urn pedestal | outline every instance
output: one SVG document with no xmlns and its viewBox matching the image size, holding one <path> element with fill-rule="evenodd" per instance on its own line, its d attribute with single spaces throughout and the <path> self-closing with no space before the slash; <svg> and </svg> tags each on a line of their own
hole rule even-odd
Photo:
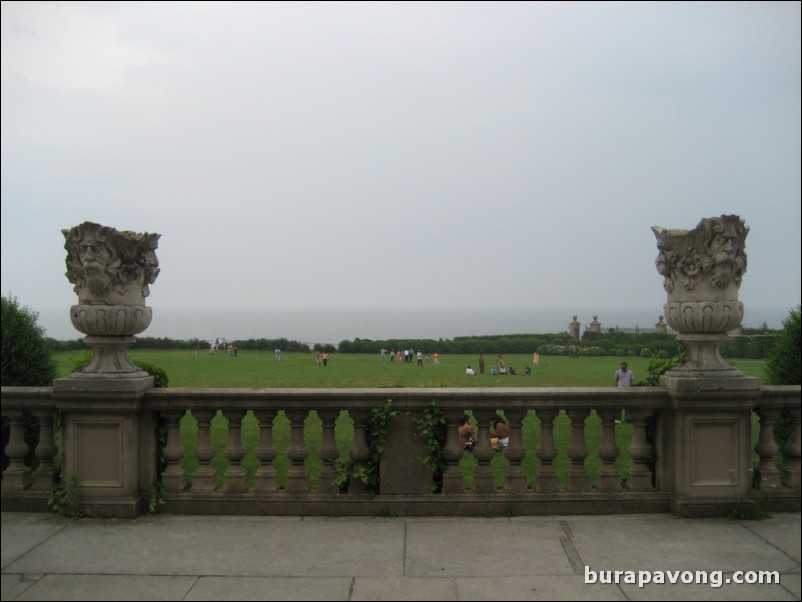
<svg viewBox="0 0 802 602">
<path fill-rule="evenodd" d="M 724 215 L 717 218 L 704 218 L 694 230 L 671 230 L 654 226 L 659 252 L 656 262 L 658 272 L 664 276 L 664 285 L 668 298 L 664 308 L 665 321 L 680 334 L 676 336 L 686 350 L 687 362 L 663 374 L 658 382 L 671 396 L 671 407 L 662 411 L 657 437 L 665 442 L 662 455 L 658 460 L 663 488 L 673 491 L 672 510 L 679 516 L 722 516 L 739 500 L 748 497 L 750 482 L 751 412 L 760 395 L 759 379 L 745 376 L 721 358 L 719 347 L 729 339 L 727 332 L 740 325 L 744 314 L 743 304 L 738 300 L 738 291 L 746 268 L 745 239 L 748 229 L 738 216 Z"/>
<path fill-rule="evenodd" d="M 92 348 L 93 358 L 89 364 L 68 377 L 55 380 L 53 386 L 57 407 L 62 413 L 63 474 L 65 478 L 78 477 L 81 506 L 88 516 L 130 518 L 138 516 L 146 505 L 149 492 L 159 477 L 156 461 L 158 413 L 142 410 L 142 399 L 154 383 L 153 377 L 132 363 L 126 353 L 135 340 L 134 335 L 141 333 L 151 324 L 152 310 L 144 304 L 159 270 L 155 252 L 159 235 L 121 231 L 89 222 L 63 231 L 67 252 L 67 275 L 78 297 L 78 304 L 71 307 L 70 316 L 73 327 L 86 335 L 84 341 Z"/>
<path fill-rule="evenodd" d="M 152 309 L 146 306 L 104 305 L 75 305 L 71 307 L 70 316 L 73 327 L 87 335 L 83 340 L 92 348 L 93 356 L 91 363 L 72 375 L 72 378 L 86 379 L 91 378 L 103 379 L 132 378 L 148 378 L 148 374 L 133 364 L 128 357 L 127 350 L 135 341 L 134 335 L 144 331 L 150 324 L 152 317 Z"/>
<path fill-rule="evenodd" d="M 730 379 L 744 377 L 742 373 L 721 358 L 720 347 L 730 339 L 727 331 L 740 324 L 744 313 L 743 304 L 737 300 L 723 301 L 693 301 L 681 300 L 667 302 L 664 307 L 666 321 L 674 330 L 678 331 L 677 339 L 682 343 L 690 359 L 682 365 L 667 371 L 666 376 L 674 378 Z"/>
<path fill-rule="evenodd" d="M 675 378 L 710 379 L 716 380 L 743 377 L 742 373 L 725 362 L 719 353 L 720 345 L 728 340 L 727 332 L 740 326 L 744 313 L 744 306 L 738 299 L 738 291 L 746 268 L 745 239 L 749 229 L 740 217 L 733 215 L 723 215 L 716 218 L 705 218 L 692 230 L 667 229 L 657 226 L 652 228 L 657 240 L 659 253 L 655 262 L 658 272 L 664 276 L 664 285 L 668 298 L 664 308 L 665 321 L 679 333 L 677 337 L 686 349 L 689 360 L 684 364 L 669 371 L 665 376 Z"/>
</svg>

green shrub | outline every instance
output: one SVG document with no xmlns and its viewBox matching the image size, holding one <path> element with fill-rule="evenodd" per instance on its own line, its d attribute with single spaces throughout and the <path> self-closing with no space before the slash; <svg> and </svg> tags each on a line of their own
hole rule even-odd
<svg viewBox="0 0 802 602">
<path fill-rule="evenodd" d="M 779 385 L 797 385 L 802 384 L 801 364 L 802 348 L 802 333 L 800 317 L 800 305 L 791 310 L 788 317 L 783 321 L 783 329 L 767 360 L 766 371 L 770 384 Z M 790 430 L 790 413 L 785 409 L 777 418 L 774 425 L 774 438 L 780 453 L 780 464 L 785 465 L 788 461 L 785 450 Z"/>
<path fill-rule="evenodd" d="M 38 314 L 27 307 L 20 307 L 17 299 L 10 294 L 2 297 L 2 330 L 0 346 L 0 361 L 1 365 L 0 382 L 1 386 L 51 386 L 56 374 L 56 365 L 49 342 L 45 337 L 43 329 L 37 324 Z M 37 420 L 27 410 L 23 415 L 24 437 L 29 449 L 25 462 L 30 467 L 35 469 L 38 464 L 34 449 L 39 437 L 39 428 Z M 4 418 L 0 432 L 0 443 L 2 450 L 1 466 L 4 471 L 9 463 L 5 450 L 10 434 L 9 425 Z"/>
<path fill-rule="evenodd" d="M 154 377 L 154 387 L 159 388 L 167 388 L 169 384 L 169 378 L 165 370 L 147 362 L 132 359 L 132 363 L 150 375 Z M 72 359 L 73 368 L 72 372 L 77 372 L 91 363 L 93 356 L 89 350 L 85 350 L 83 356 L 77 359 Z"/>
<path fill-rule="evenodd" d="M 766 372 L 770 383 L 776 385 L 797 385 L 802 384 L 802 333 L 800 317 L 800 305 L 795 309 L 791 310 L 788 317 L 782 322 L 784 327 L 779 336 L 767 359 Z"/>
<path fill-rule="evenodd" d="M 659 382 L 659 377 L 675 366 L 681 366 L 687 359 L 685 350 L 682 347 L 673 357 L 667 358 L 662 358 L 654 355 L 651 359 L 647 369 L 647 376 L 645 380 L 638 382 L 638 386 L 658 386 Z"/>
<path fill-rule="evenodd" d="M 2 298 L 2 317 L 1 364 L 0 383 L 4 386 L 51 386 L 56 374 L 55 364 L 50 346 L 42 328 L 37 324 L 38 314 L 27 307 L 20 307 L 17 299 L 10 295 Z"/>
</svg>

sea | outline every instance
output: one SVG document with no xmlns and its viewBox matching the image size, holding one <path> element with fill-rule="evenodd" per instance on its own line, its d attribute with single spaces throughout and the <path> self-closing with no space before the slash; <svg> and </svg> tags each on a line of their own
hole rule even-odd
<svg viewBox="0 0 802 602">
<path fill-rule="evenodd" d="M 212 341 L 219 337 L 231 341 L 265 338 L 273 339 L 284 338 L 308 344 L 337 344 L 343 340 L 366 339 L 376 340 L 399 339 L 451 339 L 462 336 L 556 333 L 567 331 L 575 314 L 583 332 L 596 315 L 603 328 L 653 328 L 662 312 L 662 307 L 590 309 L 540 308 L 423 309 L 419 308 L 327 309 L 179 309 L 154 307 L 151 326 L 138 336 L 163 337 L 184 340 L 195 339 Z M 38 324 L 44 328 L 47 336 L 59 340 L 70 340 L 83 337 L 69 322 L 69 307 L 59 310 L 39 310 Z M 765 321 L 770 328 L 780 328 L 790 308 L 761 309 L 750 312 L 747 307 L 744 325 L 757 327 Z"/>
</svg>

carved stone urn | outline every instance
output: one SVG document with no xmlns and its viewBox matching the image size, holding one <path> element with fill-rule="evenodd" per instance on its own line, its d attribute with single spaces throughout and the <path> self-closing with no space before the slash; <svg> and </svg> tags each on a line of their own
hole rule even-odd
<svg viewBox="0 0 802 602">
<path fill-rule="evenodd" d="M 738 215 L 723 215 L 719 217 L 705 218 L 692 230 L 667 229 L 659 226 L 652 227 L 656 237 L 659 253 L 655 261 L 657 270 L 664 278 L 664 288 L 669 296 L 664 308 L 666 322 L 679 333 L 677 338 L 682 342 L 691 359 L 683 365 L 670 371 L 671 376 L 701 378 L 729 378 L 743 376 L 740 372 L 722 360 L 718 348 L 730 338 L 726 333 L 740 325 L 744 312 L 743 304 L 738 300 L 738 292 L 747 264 L 745 241 L 749 229 Z"/>
<path fill-rule="evenodd" d="M 148 374 L 135 366 L 127 357 L 127 349 L 135 340 L 134 335 L 146 330 L 152 320 L 152 309 L 144 305 L 150 286 L 159 274 L 158 260 L 155 253 L 160 235 L 117 230 L 91 222 L 85 222 L 78 226 L 62 231 L 65 237 L 67 276 L 78 296 L 78 304 L 71 307 L 70 315 L 73 326 L 87 336 L 83 339 L 93 350 L 93 361 L 70 378 L 145 378 Z"/>
</svg>

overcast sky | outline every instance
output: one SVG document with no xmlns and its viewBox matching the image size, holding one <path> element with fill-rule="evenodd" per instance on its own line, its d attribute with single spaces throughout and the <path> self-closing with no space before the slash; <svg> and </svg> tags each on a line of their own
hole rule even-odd
<svg viewBox="0 0 802 602">
<path fill-rule="evenodd" d="M 746 306 L 791 308 L 800 302 L 800 4 L 796 2 L 642 3 L 194 3 L 46 3 L 2 2 L 2 292 L 37 310 L 68 307 L 77 301 L 65 273 L 64 229 L 89 220 L 119 229 L 162 234 L 158 254 L 162 270 L 147 301 L 155 308 L 451 307 L 456 308 L 662 306 L 666 296 L 654 264 L 657 251 L 651 225 L 691 229 L 704 217 L 739 213 L 751 228 L 747 241 L 748 267 L 739 296 Z"/>
</svg>

